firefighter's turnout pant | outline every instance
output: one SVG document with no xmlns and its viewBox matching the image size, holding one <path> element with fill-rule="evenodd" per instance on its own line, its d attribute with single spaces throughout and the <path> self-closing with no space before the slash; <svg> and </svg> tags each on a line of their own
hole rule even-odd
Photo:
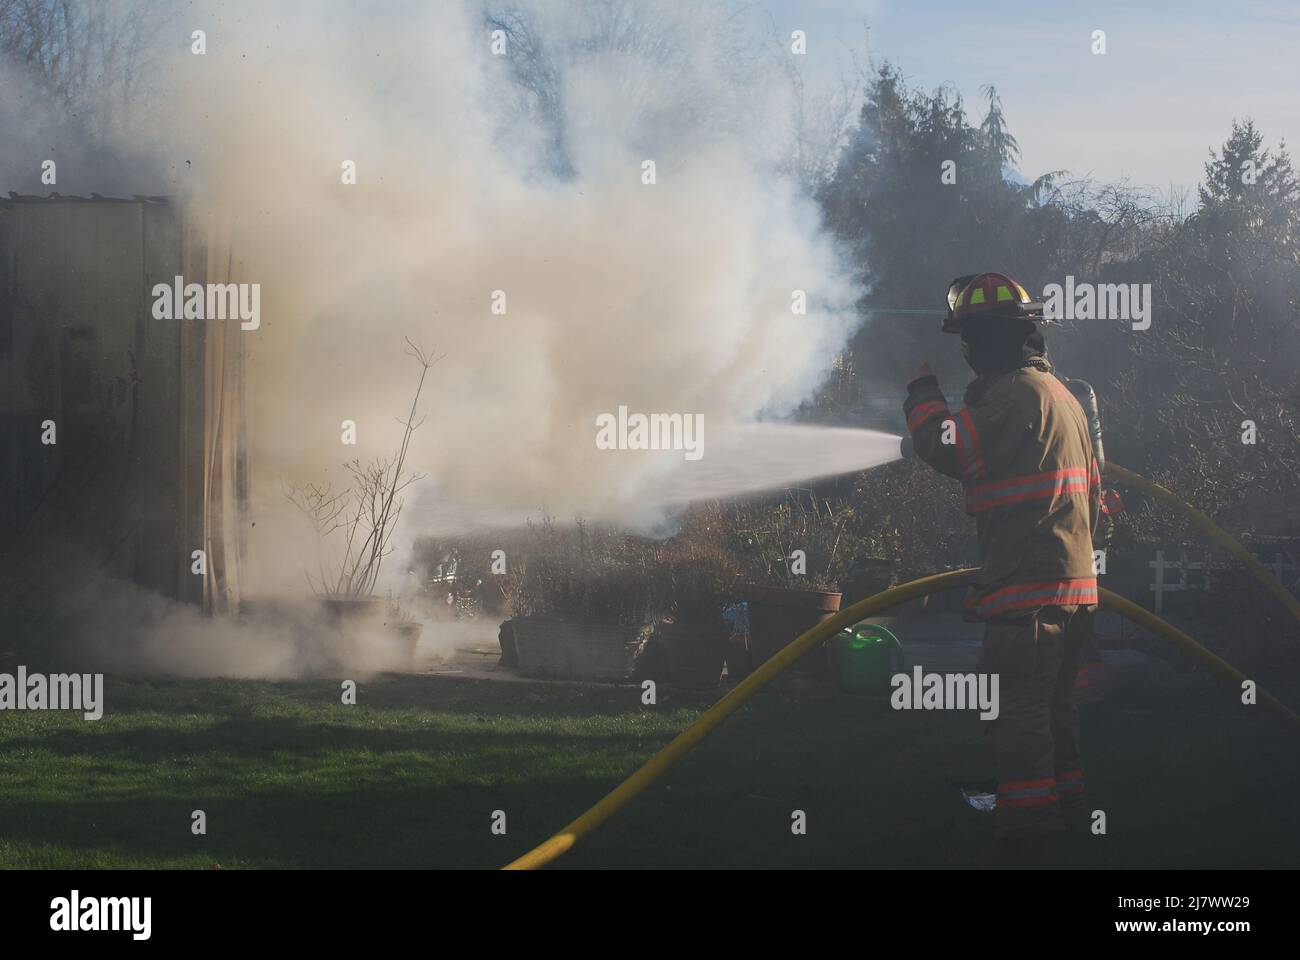
<svg viewBox="0 0 1300 960">
<path fill-rule="evenodd" d="M 988 621 L 980 659 L 980 671 L 999 674 L 999 715 L 990 722 L 989 733 L 998 783 L 995 813 L 995 836 L 1002 840 L 1061 831 L 1067 825 L 1087 821 L 1083 797 L 1084 784 L 1079 751 L 1079 724 L 1075 689 L 1084 648 L 1091 646 L 1092 606 L 1046 606 L 1023 618 Z"/>
</svg>

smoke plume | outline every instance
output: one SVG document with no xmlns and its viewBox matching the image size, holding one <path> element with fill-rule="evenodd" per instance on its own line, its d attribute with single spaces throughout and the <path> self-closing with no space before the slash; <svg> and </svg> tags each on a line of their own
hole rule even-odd
<svg viewBox="0 0 1300 960">
<path fill-rule="evenodd" d="M 850 333 L 857 290 L 821 226 L 817 206 L 791 177 L 793 96 L 779 46 L 758 43 L 726 3 L 557 2 L 494 9 L 471 3 L 145 5 L 132 8 L 152 22 L 153 54 L 140 62 L 129 105 L 94 127 L 116 158 L 112 165 L 61 167 L 61 192 L 169 194 L 232 224 L 236 280 L 261 284 L 261 326 L 247 337 L 253 492 L 252 582 L 264 590 L 302 592 L 315 541 L 284 495 L 282 481 L 340 479 L 340 464 L 393 452 L 419 370 L 403 353 L 405 337 L 446 357 L 431 371 L 408 464 L 426 477 L 413 491 L 403 541 L 418 532 L 419 503 L 454 503 L 481 517 L 515 518 L 544 508 L 560 518 L 580 513 L 645 527 L 664 510 L 647 491 L 682 455 L 596 449 L 596 417 L 619 410 L 704 416 L 706 445 L 736 425 L 789 412 L 809 395 Z M 356 446 L 341 443 L 341 423 L 357 423 Z M 345 183 L 345 164 L 355 164 L 355 183 Z"/>
</svg>

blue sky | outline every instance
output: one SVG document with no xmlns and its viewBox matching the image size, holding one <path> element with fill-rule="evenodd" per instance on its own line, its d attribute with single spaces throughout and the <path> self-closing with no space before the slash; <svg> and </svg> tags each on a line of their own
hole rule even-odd
<svg viewBox="0 0 1300 960">
<path fill-rule="evenodd" d="M 1023 153 L 1020 171 L 1030 178 L 1053 168 L 1113 181 L 1122 177 L 1160 189 L 1191 186 L 1200 180 L 1207 149 L 1225 141 L 1234 118 L 1252 117 L 1270 145 L 1300 136 L 1300 3 L 1275 0 L 1098 2 L 1075 3 L 995 0 L 979 3 L 935 2 L 931 0 L 760 0 L 756 16 L 771 16 L 784 35 L 797 28 L 808 32 L 808 76 L 831 83 L 846 62 L 846 44 L 866 50 L 864 25 L 870 27 L 870 53 L 876 60 L 889 59 L 912 81 L 929 90 L 947 81 L 956 85 L 976 113 L 981 84 L 994 83 Z M 1107 54 L 1097 57 L 1091 53 L 1091 33 L 1097 28 L 1106 31 Z"/>
</svg>

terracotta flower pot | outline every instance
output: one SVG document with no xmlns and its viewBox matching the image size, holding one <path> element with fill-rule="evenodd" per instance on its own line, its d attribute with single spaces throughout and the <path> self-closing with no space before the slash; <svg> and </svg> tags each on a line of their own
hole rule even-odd
<svg viewBox="0 0 1300 960">
<path fill-rule="evenodd" d="M 752 665 L 756 668 L 802 634 L 839 611 L 842 593 L 755 585 L 750 585 L 746 591 L 749 615 L 749 649 Z M 824 643 L 798 660 L 796 670 L 821 677 L 829 676 L 829 666 Z"/>
<path fill-rule="evenodd" d="M 671 686 L 686 689 L 711 689 L 718 685 L 727 651 L 729 629 L 725 623 L 709 624 L 684 624 L 664 621 L 656 629 L 656 634 L 663 641 L 667 654 Z"/>
</svg>

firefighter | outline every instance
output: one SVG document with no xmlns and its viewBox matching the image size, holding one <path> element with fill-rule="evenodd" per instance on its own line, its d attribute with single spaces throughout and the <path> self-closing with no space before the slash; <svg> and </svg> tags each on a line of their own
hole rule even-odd
<svg viewBox="0 0 1300 960">
<path fill-rule="evenodd" d="M 1000 675 L 1000 712 L 989 731 L 998 786 L 994 828 L 997 839 L 1009 841 L 1058 832 L 1087 823 L 1074 686 L 1098 598 L 1092 539 L 1100 512 L 1100 476 L 1085 414 L 1074 396 L 1053 372 L 1039 325 L 1043 320 L 1042 303 L 1034 302 L 1023 286 L 1004 274 L 987 273 L 959 278 L 950 285 L 944 331 L 959 334 L 963 354 L 976 376 L 965 392 L 963 408 L 951 411 L 928 364 L 922 364 L 908 384 L 904 409 L 916 456 L 963 485 L 967 512 L 975 518 L 982 564 L 965 604 L 967 618 L 985 623 L 979 670 Z"/>
</svg>

